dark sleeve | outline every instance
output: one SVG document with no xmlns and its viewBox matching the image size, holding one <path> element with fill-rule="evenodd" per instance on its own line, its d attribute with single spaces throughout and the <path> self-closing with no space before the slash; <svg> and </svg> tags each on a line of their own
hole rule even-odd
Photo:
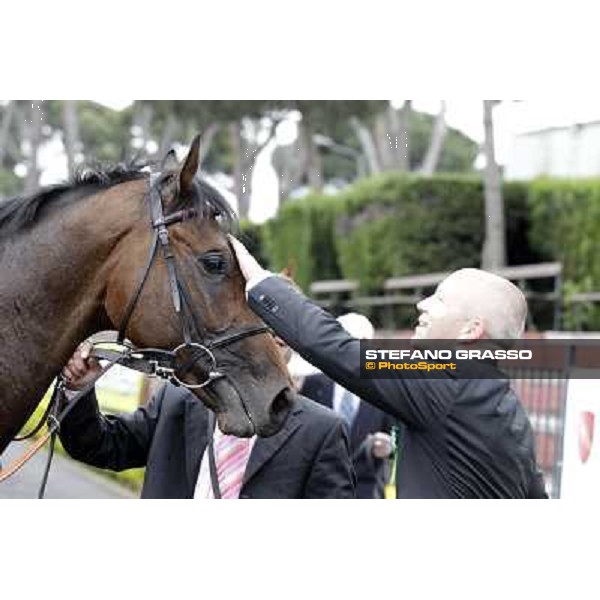
<svg viewBox="0 0 600 600">
<path fill-rule="evenodd" d="M 548 495 L 546 490 L 545 485 L 544 477 L 542 472 L 536 468 L 533 474 L 528 495 L 528 499 L 548 499 Z"/>
<path fill-rule="evenodd" d="M 347 333 L 335 318 L 294 289 L 282 278 L 274 276 L 266 279 L 251 289 L 248 296 L 249 305 L 273 330 L 304 358 L 334 380 L 366 401 L 394 417 L 413 427 L 426 428 L 446 415 L 459 382 L 450 378 L 432 380 L 413 370 L 409 379 L 399 371 L 395 372 L 392 379 L 360 379 L 360 341 Z"/>
<path fill-rule="evenodd" d="M 305 486 L 304 498 L 319 498 L 354 499 L 356 494 L 356 477 L 350 456 L 348 436 L 342 422 L 337 419 L 325 437 L 317 453 L 309 476 Z"/>
<path fill-rule="evenodd" d="M 64 448 L 73 458 L 97 467 L 118 471 L 126 469 L 145 466 L 166 386 L 163 386 L 146 406 L 139 408 L 132 413 L 119 415 L 108 414 L 104 415 L 100 412 L 96 396 L 94 392 L 82 397 L 62 423 L 59 435 Z"/>
</svg>

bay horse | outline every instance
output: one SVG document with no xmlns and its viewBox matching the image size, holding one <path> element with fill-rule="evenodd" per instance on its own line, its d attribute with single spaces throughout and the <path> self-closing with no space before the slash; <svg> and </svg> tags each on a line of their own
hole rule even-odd
<svg viewBox="0 0 600 600">
<path fill-rule="evenodd" d="M 173 275 L 161 253 L 148 263 L 148 253 L 154 237 L 149 198 L 156 194 L 179 284 L 185 289 L 183 297 L 197 337 L 191 341 L 203 344 L 224 337 L 228 339 L 213 350 L 220 376 L 201 389 L 192 390 L 216 415 L 221 431 L 242 437 L 272 435 L 280 429 L 290 409 L 292 393 L 286 367 L 275 343 L 246 303 L 244 281 L 226 236 L 238 226 L 235 214 L 220 193 L 197 176 L 199 135 L 180 165 L 171 151 L 163 162 L 160 173 L 152 175 L 138 165 L 84 172 L 71 183 L 47 188 L 32 196 L 7 200 L 0 204 L 0 440 L 0 455 L 31 414 L 52 382 L 81 342 L 96 332 L 123 328 L 128 340 L 137 346 L 172 350 L 184 342 L 181 319 L 173 304 Z M 188 376 L 202 381 L 207 378 L 201 361 L 190 363 Z"/>
</svg>

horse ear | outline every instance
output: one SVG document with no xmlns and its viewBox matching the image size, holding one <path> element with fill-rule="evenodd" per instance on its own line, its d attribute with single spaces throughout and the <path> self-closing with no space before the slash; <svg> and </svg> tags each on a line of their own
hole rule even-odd
<svg viewBox="0 0 600 600">
<path fill-rule="evenodd" d="M 193 180 L 199 167 L 199 157 L 200 135 L 198 134 L 193 140 L 189 151 L 179 175 L 180 183 L 180 191 L 182 195 L 185 195 L 191 193 L 193 185 Z"/>
<path fill-rule="evenodd" d="M 161 172 L 165 171 L 169 171 L 176 170 L 179 166 L 176 155 L 175 151 L 171 148 L 164 157 L 161 162 L 160 169 L 161 167 Z"/>
</svg>

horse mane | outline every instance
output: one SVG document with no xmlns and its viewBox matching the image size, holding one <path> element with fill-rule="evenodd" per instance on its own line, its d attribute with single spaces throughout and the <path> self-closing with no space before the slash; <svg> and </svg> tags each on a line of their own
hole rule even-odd
<svg viewBox="0 0 600 600">
<path fill-rule="evenodd" d="M 0 235 L 5 236 L 27 228 L 39 220 L 43 208 L 51 206 L 68 193 L 70 203 L 97 192 L 123 183 L 148 177 L 152 162 L 135 163 L 80 168 L 70 181 L 47 187 L 32 195 L 9 198 L 0 203 Z M 239 228 L 237 216 L 225 198 L 213 187 L 202 179 L 196 178 L 197 195 L 190 201 L 201 218 L 214 218 L 225 232 L 236 232 Z"/>
<path fill-rule="evenodd" d="M 195 181 L 196 185 L 197 194 L 192 202 L 198 213 L 201 218 L 214 218 L 218 223 L 220 228 L 227 233 L 232 233 L 236 236 L 239 232 L 239 223 L 237 215 L 228 202 L 219 191 L 202 178 L 196 177 Z"/>
</svg>

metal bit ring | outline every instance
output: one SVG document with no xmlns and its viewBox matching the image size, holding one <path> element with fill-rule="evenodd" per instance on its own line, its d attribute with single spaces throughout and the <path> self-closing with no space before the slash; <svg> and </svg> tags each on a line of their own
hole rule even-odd
<svg viewBox="0 0 600 600">
<path fill-rule="evenodd" d="M 190 389 L 200 389 L 206 386 L 216 379 L 224 377 L 224 374 L 217 370 L 217 364 L 215 356 L 209 348 L 199 343 L 184 343 L 173 349 L 173 353 L 176 357 L 178 351 L 183 349 L 190 348 L 198 349 L 205 353 L 209 358 L 211 363 L 208 373 L 206 381 L 199 384 L 188 384 L 179 379 L 176 374 L 176 369 L 171 378 L 175 381 L 175 382 L 184 387 Z"/>
</svg>

